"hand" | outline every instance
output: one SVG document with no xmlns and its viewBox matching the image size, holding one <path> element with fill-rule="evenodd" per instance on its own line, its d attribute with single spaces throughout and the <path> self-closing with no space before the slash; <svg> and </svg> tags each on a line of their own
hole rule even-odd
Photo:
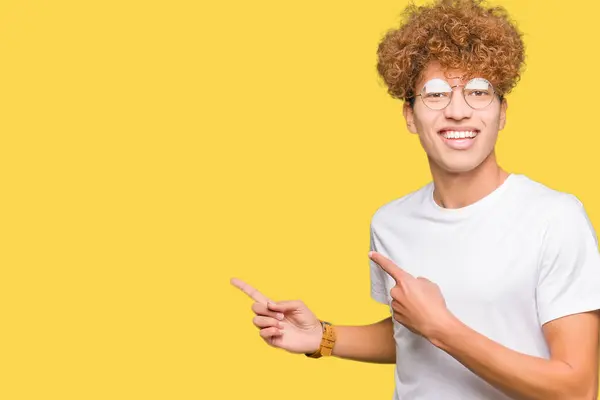
<svg viewBox="0 0 600 400">
<path fill-rule="evenodd" d="M 274 303 L 256 289 L 241 280 L 234 278 L 231 281 L 232 285 L 240 289 L 255 301 L 252 306 L 252 310 L 256 315 L 253 320 L 254 325 L 260 329 L 260 335 L 269 345 L 286 350 L 293 353 L 312 353 L 319 349 L 323 333 L 321 323 L 311 311 L 306 307 L 302 301 L 282 301 Z"/>
<path fill-rule="evenodd" d="M 391 260 L 376 252 L 370 252 L 368 256 L 395 280 L 396 286 L 390 290 L 392 300 L 393 318 L 411 331 L 424 337 L 431 341 L 436 341 L 442 334 L 451 321 L 455 318 L 447 308 L 444 298 L 438 286 L 424 277 L 414 277 L 394 264 Z"/>
</svg>

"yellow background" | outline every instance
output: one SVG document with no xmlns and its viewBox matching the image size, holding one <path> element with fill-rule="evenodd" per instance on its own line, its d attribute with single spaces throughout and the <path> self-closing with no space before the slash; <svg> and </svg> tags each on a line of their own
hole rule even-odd
<svg viewBox="0 0 600 400">
<path fill-rule="evenodd" d="M 386 308 L 369 299 L 368 260 L 369 220 L 378 207 L 429 182 L 429 170 L 417 139 L 405 130 L 399 101 L 390 99 L 375 74 L 375 50 L 384 31 L 395 26 L 406 1 L 262 1 L 258 2 L 3 0 L 0 4 L 0 399 L 388 399 L 393 390 L 393 366 L 368 365 L 333 359 L 311 360 L 272 349 L 263 343 L 251 323 L 250 300 L 229 285 L 231 275 L 245 279 L 275 299 L 302 298 L 322 318 L 341 324 L 365 324 L 386 317 Z M 598 3 L 539 0 L 502 1 L 526 33 L 528 67 L 519 86 L 509 98 L 509 120 L 498 145 L 499 161 L 505 167 L 581 198 L 595 226 L 600 228 L 597 73 Z"/>
</svg>

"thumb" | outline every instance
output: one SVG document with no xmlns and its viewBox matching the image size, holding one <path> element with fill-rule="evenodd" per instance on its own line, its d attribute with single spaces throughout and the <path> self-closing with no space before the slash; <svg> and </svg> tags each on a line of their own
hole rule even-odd
<svg viewBox="0 0 600 400">
<path fill-rule="evenodd" d="M 427 278 L 420 276 L 416 278 L 418 279 L 417 280 L 423 281 L 430 284 L 438 286 L 437 285 L 436 283 L 432 281 Z"/>
<path fill-rule="evenodd" d="M 297 311 L 305 307 L 303 302 L 298 300 L 294 300 L 292 301 L 281 301 L 276 303 L 271 301 L 270 300 L 267 304 L 268 309 L 272 311 L 280 312 L 284 313 L 288 312 Z"/>
</svg>

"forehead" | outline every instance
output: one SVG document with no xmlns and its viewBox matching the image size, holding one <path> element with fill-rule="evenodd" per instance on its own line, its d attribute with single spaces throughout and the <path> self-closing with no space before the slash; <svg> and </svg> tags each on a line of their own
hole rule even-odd
<svg viewBox="0 0 600 400">
<path fill-rule="evenodd" d="M 443 68 L 438 61 L 431 61 L 427 66 L 422 72 L 420 77 L 417 83 L 417 88 L 421 88 L 426 82 L 436 78 L 445 80 L 452 84 L 465 83 L 468 79 L 466 72 L 462 70 L 458 69 L 453 69 Z"/>
</svg>

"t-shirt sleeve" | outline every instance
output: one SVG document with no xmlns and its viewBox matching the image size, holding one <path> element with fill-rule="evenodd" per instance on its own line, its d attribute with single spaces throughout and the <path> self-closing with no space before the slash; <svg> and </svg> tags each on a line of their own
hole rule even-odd
<svg viewBox="0 0 600 400">
<path fill-rule="evenodd" d="M 555 319 L 569 315 L 596 310 L 600 309 L 600 256 L 596 234 L 581 202 L 576 197 L 566 194 L 565 199 L 555 211 L 544 232 L 537 291 L 537 301 L 538 315 L 542 325 Z"/>
<path fill-rule="evenodd" d="M 369 258 L 370 270 L 371 293 L 371 297 L 376 301 L 384 304 L 388 304 L 388 300 L 389 292 L 386 288 L 386 281 L 387 279 L 385 271 L 377 264 Z M 378 251 L 378 245 L 379 245 L 373 225 L 372 223 L 370 229 L 370 251 Z"/>
</svg>

